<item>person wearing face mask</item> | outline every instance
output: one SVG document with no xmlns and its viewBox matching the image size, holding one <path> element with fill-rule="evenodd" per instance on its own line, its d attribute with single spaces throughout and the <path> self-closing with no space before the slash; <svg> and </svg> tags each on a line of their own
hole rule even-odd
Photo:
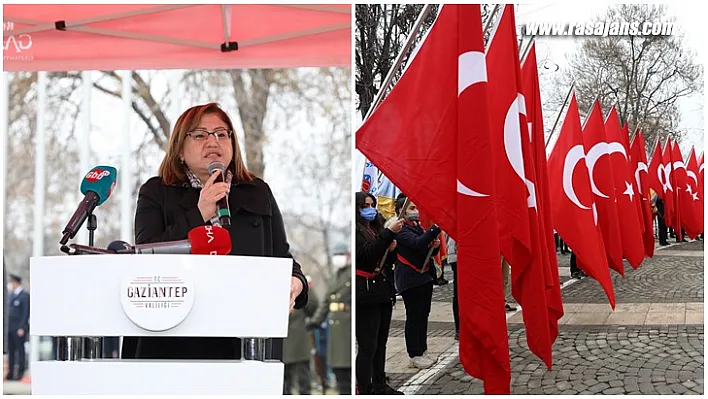
<svg viewBox="0 0 708 399">
<path fill-rule="evenodd" d="M 394 261 L 394 253 L 396 247 L 395 234 L 402 229 L 403 220 L 390 223 L 389 227 L 384 227 L 384 218 L 376 210 L 376 199 L 369 193 L 357 192 L 355 196 L 356 244 L 356 339 L 358 347 L 356 362 L 356 378 L 359 394 L 403 394 L 386 384 L 385 366 L 387 341 L 389 333 L 393 307 L 392 297 L 395 298 L 390 281 L 390 268 Z M 388 250 L 388 255 L 383 263 L 382 262 Z"/>
<path fill-rule="evenodd" d="M 428 271 L 432 264 L 432 257 L 436 255 L 439 249 L 440 243 L 439 237 L 441 230 L 436 224 L 426 231 L 420 226 L 418 208 L 413 202 L 409 202 L 408 208 L 404 212 L 406 222 L 400 232 L 396 233 L 397 248 L 398 252 L 395 267 L 395 279 L 396 287 L 403 299 L 406 310 L 405 337 L 407 350 L 412 366 L 421 369 L 430 368 L 438 359 L 427 353 L 427 330 L 428 318 L 431 308 L 433 285 L 433 277 Z M 396 214 L 400 214 L 406 200 L 406 196 L 399 196 L 395 204 Z"/>
<path fill-rule="evenodd" d="M 231 221 L 229 230 L 232 249 L 230 255 L 287 258 L 292 261 L 292 275 L 290 289 L 290 310 L 303 308 L 307 302 L 308 284 L 299 264 L 292 257 L 286 235 L 282 215 L 269 185 L 248 171 L 243 160 L 231 119 L 216 102 L 190 107 L 177 119 L 157 176 L 149 179 L 139 190 L 135 218 L 135 244 L 185 240 L 190 230 L 203 225 L 221 225 L 217 212 L 217 201 L 227 197 Z M 167 359 L 241 359 L 241 339 L 226 337 L 124 337 L 122 358 Z M 267 339 L 266 348 L 275 360 L 283 360 L 283 338 Z M 209 173 L 209 165 L 216 161 L 224 165 L 223 182 L 215 182 L 220 172 Z M 253 303 L 245 303 L 241 306 L 258 306 Z"/>
</svg>

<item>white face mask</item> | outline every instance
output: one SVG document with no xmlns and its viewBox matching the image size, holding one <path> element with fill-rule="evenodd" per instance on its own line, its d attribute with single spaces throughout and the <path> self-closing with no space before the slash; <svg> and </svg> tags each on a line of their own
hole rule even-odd
<svg viewBox="0 0 708 399">
<path fill-rule="evenodd" d="M 11 292 L 14 291 L 14 288 L 12 284 L 7 284 L 7 290 Z"/>
<path fill-rule="evenodd" d="M 332 263 L 335 269 L 338 269 L 346 266 L 348 262 L 347 256 L 342 254 L 340 255 L 336 255 L 332 256 Z"/>
</svg>

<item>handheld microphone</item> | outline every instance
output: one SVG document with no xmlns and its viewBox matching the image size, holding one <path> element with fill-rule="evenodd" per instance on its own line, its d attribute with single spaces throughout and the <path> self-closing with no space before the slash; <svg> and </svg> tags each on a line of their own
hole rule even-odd
<svg viewBox="0 0 708 399">
<path fill-rule="evenodd" d="M 75 255 L 98 254 L 115 254 L 115 252 L 109 248 L 108 250 L 104 250 L 100 248 L 96 248 L 94 247 L 76 244 L 70 244 L 69 247 L 75 251 L 73 253 L 69 251 L 68 255 Z"/>
<path fill-rule="evenodd" d="M 108 166 L 95 166 L 84 178 L 80 187 L 81 193 L 85 195 L 72 217 L 62 232 L 63 236 L 59 243 L 63 246 L 67 243 L 69 239 L 73 239 L 76 235 L 88 216 L 96 206 L 99 206 L 107 200 L 116 184 L 117 180 L 117 171 L 114 167 Z"/>
<path fill-rule="evenodd" d="M 108 250 L 120 254 L 192 254 L 215 255 L 228 255 L 231 251 L 231 242 L 229 232 L 221 227 L 215 226 L 200 226 L 191 230 L 188 234 L 188 239 L 184 240 L 143 244 L 133 246 L 122 241 L 115 241 L 109 244 Z"/>
<path fill-rule="evenodd" d="M 230 210 L 228 200 L 228 195 L 223 198 L 217 201 L 217 214 L 222 227 L 228 229 L 231 223 Z M 214 161 L 208 166 L 208 170 L 211 176 L 217 169 L 220 173 L 215 180 L 215 182 L 224 182 L 224 172 L 225 168 L 223 164 L 218 161 Z"/>
</svg>

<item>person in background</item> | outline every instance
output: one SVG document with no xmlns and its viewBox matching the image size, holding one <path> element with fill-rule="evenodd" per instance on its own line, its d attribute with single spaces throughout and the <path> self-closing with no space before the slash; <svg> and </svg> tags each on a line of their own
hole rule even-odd
<svg viewBox="0 0 708 399">
<path fill-rule="evenodd" d="M 385 372 L 386 348 L 392 315 L 394 294 L 391 283 L 390 266 L 394 261 L 394 252 L 396 248 L 395 233 L 401 231 L 404 220 L 396 220 L 386 223 L 384 218 L 376 209 L 377 199 L 369 193 L 357 192 L 355 198 L 356 287 L 356 340 L 358 347 L 356 362 L 357 394 L 402 394 L 387 384 Z M 385 222 L 389 227 L 384 227 Z"/>
<path fill-rule="evenodd" d="M 416 205 L 411 200 L 406 211 L 402 212 L 405 201 L 405 196 L 396 200 L 396 213 L 405 215 L 406 222 L 396 236 L 398 254 L 395 269 L 395 281 L 397 290 L 402 296 L 406 311 L 405 334 L 406 347 L 411 366 L 422 369 L 429 368 L 437 362 L 437 357 L 427 353 L 427 335 L 428 319 L 431 308 L 433 285 L 433 277 L 428 271 L 432 264 L 432 257 L 436 255 L 440 246 L 439 236 L 442 230 L 436 225 L 427 230 L 423 229 L 419 221 L 419 213 Z"/>
<path fill-rule="evenodd" d="M 9 307 L 8 314 L 8 328 L 6 332 L 8 344 L 8 371 L 7 380 L 20 380 L 23 378 L 26 366 L 25 342 L 29 335 L 30 294 L 22 287 L 22 278 L 18 275 L 10 273 L 7 288 L 10 293 L 8 300 Z"/>
<path fill-rule="evenodd" d="M 283 344 L 283 362 L 285 366 L 284 387 L 284 395 L 291 395 L 293 386 L 297 386 L 299 395 L 309 395 L 312 391 L 311 385 L 310 362 L 312 347 L 312 333 L 307 330 L 307 325 L 306 320 L 314 315 L 317 309 L 319 301 L 314 291 L 310 290 L 308 294 L 308 304 L 302 309 L 293 311 L 289 316 L 288 335 Z"/>
<path fill-rule="evenodd" d="M 332 262 L 335 272 L 334 278 L 323 301 L 308 324 L 311 328 L 322 323 L 329 313 L 329 327 L 327 363 L 333 370 L 337 383 L 337 390 L 340 395 L 351 395 L 351 280 L 351 258 L 349 248 L 345 245 L 340 245 L 333 251 Z"/>
<path fill-rule="evenodd" d="M 459 340 L 459 315 L 458 292 L 458 284 L 457 261 L 457 248 L 455 240 L 454 241 L 449 235 L 447 238 L 447 247 L 448 253 L 447 260 L 453 272 L 453 298 L 452 307 L 455 326 L 455 340 Z"/>
</svg>

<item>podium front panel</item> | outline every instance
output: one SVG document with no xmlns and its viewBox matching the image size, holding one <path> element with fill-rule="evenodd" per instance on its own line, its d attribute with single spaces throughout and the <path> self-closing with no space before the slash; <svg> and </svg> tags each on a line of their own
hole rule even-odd
<svg viewBox="0 0 708 399">
<path fill-rule="evenodd" d="M 282 258 L 193 255 L 87 255 L 74 256 L 34 257 L 30 259 L 31 302 L 30 315 L 31 334 L 42 336 L 189 336 L 212 337 L 287 337 L 289 294 L 293 260 Z"/>
<path fill-rule="evenodd" d="M 283 389 L 284 365 L 279 362 L 235 361 L 200 361 L 134 360 L 103 359 L 98 360 L 75 362 L 51 361 L 33 362 L 32 367 L 32 394 L 72 395 L 87 394 L 111 394 L 116 395 L 139 394 L 143 395 L 208 394 L 233 395 L 249 394 L 282 395 Z"/>
</svg>

